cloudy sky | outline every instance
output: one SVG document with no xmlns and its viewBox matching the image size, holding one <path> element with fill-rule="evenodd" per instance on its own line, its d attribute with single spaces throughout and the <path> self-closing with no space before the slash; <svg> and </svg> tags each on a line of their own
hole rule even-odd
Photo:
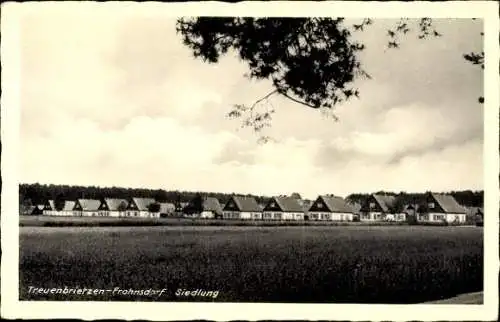
<svg viewBox="0 0 500 322">
<path fill-rule="evenodd" d="M 258 138 L 250 129 L 241 129 L 241 120 L 231 120 L 224 117 L 234 103 L 250 103 L 269 92 L 270 84 L 252 82 L 244 77 L 245 65 L 232 56 L 222 59 L 219 64 L 210 65 L 194 59 L 175 31 L 175 19 L 157 13 L 135 15 L 112 8 L 93 12 L 80 11 L 78 6 L 62 7 L 52 5 L 32 12 L 23 18 L 21 26 L 21 129 L 20 182 L 112 186 L 250 193 L 270 195 L 297 192 L 311 198 L 324 193 L 332 193 L 344 196 L 356 192 L 371 192 L 381 190 L 407 191 L 483 189 L 483 108 L 476 100 L 483 92 L 482 70 L 465 62 L 461 54 L 482 49 L 481 21 L 450 19 L 434 22 L 444 37 L 422 41 L 410 35 L 398 50 L 386 50 L 386 28 L 397 20 L 376 20 L 371 29 L 358 36 L 368 46 L 360 60 L 374 79 L 358 82 L 361 98 L 337 107 L 338 122 L 319 112 L 277 97 L 268 102 L 277 110 L 271 127 L 266 133 L 276 141 L 264 145 L 256 143 Z"/>
</svg>

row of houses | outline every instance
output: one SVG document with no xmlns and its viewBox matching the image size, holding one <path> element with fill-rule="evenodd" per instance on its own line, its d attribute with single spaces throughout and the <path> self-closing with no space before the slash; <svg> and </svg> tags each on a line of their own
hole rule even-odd
<svg viewBox="0 0 500 322">
<path fill-rule="evenodd" d="M 191 203 L 182 204 L 180 210 L 172 203 L 158 203 L 152 198 L 146 198 L 116 199 L 106 198 L 102 200 L 86 199 L 78 199 L 74 201 L 67 201 L 57 210 L 53 200 L 48 200 L 45 204 L 32 207 L 31 214 L 40 214 L 54 216 L 89 216 L 112 217 L 135 217 L 152 218 L 167 217 L 182 213 L 184 217 L 199 218 L 214 218 L 248 220 L 281 220 L 346 221 L 406 221 L 411 217 L 423 222 L 447 222 L 464 223 L 470 211 L 461 205 L 450 195 L 429 193 L 426 198 L 425 203 L 413 204 L 407 204 L 400 210 L 396 209 L 396 197 L 392 196 L 372 194 L 362 205 L 350 203 L 343 198 L 332 195 L 319 196 L 316 200 L 311 201 L 289 196 L 279 196 L 270 198 L 266 204 L 259 204 L 254 197 L 232 196 L 223 206 L 216 197 L 204 197 L 199 208 L 194 210 Z M 477 208 L 473 214 L 482 216 L 482 208 Z"/>
<path fill-rule="evenodd" d="M 94 217 L 146 217 L 150 218 L 159 217 L 162 211 L 166 213 L 173 212 L 175 208 L 173 204 L 165 203 L 156 203 L 155 199 L 151 198 L 132 198 L 129 200 L 124 199 L 104 198 L 103 200 L 91 199 L 78 199 L 74 201 L 65 201 L 63 207 L 56 207 L 54 200 L 48 200 L 42 205 L 36 205 L 31 208 L 31 214 L 37 215 L 41 214 L 51 216 L 71 216 Z M 155 210 L 152 206 L 154 204 L 158 205 Z"/>
</svg>

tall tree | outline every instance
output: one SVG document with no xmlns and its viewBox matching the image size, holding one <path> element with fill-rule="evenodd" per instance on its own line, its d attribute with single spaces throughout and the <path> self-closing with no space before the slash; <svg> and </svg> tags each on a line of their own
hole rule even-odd
<svg viewBox="0 0 500 322">
<path fill-rule="evenodd" d="M 156 202 L 151 204 L 148 207 L 148 211 L 151 212 L 159 212 L 160 210 L 160 203 Z"/>
<path fill-rule="evenodd" d="M 127 207 L 127 203 L 123 201 L 121 202 L 120 202 L 117 208 L 117 210 L 121 212 L 126 211 Z"/>
<path fill-rule="evenodd" d="M 64 207 L 65 202 L 66 200 L 65 196 L 62 192 L 58 194 L 57 194 L 55 198 L 54 199 L 54 205 L 55 209 L 53 210 L 61 211 Z"/>
<path fill-rule="evenodd" d="M 204 201 L 202 196 L 200 193 L 196 193 L 189 205 L 190 211 L 193 213 L 201 213 L 203 210 L 203 201 Z"/>
</svg>

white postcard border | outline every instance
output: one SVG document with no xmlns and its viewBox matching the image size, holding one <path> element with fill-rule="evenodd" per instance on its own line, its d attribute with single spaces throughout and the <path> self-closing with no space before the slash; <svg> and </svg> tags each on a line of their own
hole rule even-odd
<svg viewBox="0 0 500 322">
<path fill-rule="evenodd" d="M 257 320 L 266 319 L 289 320 L 420 320 L 424 321 L 441 320 L 495 320 L 498 312 L 498 292 L 499 246 L 498 231 L 499 187 L 498 177 L 500 161 L 498 152 L 499 138 L 499 80 L 498 65 L 500 56 L 498 43 L 499 31 L 498 4 L 492 1 L 424 2 L 304 2 L 245 2 L 230 4 L 217 2 L 205 3 L 184 3 L 170 4 L 150 2 L 146 3 L 120 2 L 95 3 L 91 2 L 77 3 L 68 2 L 55 4 L 50 2 L 2 3 L 2 96 L 1 101 L 2 169 L 2 263 L 1 270 L 2 316 L 9 318 L 68 318 L 93 319 L 111 318 L 116 319 L 174 320 L 204 319 L 209 320 Z M 474 17 L 483 18 L 485 23 L 485 98 L 484 163 L 485 209 L 486 214 L 484 225 L 485 261 L 484 305 L 423 305 L 288 304 L 211 303 L 69 302 L 18 301 L 19 265 L 18 189 L 19 115 L 20 97 L 19 18 L 24 14 L 54 5 L 61 6 L 79 6 L 79 10 L 90 10 L 100 15 L 102 7 L 116 6 L 134 15 L 149 14 L 157 7 L 168 6 L 171 16 L 195 16 L 199 15 L 226 16 L 242 15 L 249 16 L 328 16 L 388 18 L 401 17 L 469 18 Z"/>
</svg>

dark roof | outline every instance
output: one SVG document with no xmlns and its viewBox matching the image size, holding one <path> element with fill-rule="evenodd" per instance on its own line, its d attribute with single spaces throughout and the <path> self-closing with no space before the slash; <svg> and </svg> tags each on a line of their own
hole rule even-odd
<svg viewBox="0 0 500 322">
<path fill-rule="evenodd" d="M 222 207 L 220 204 L 218 199 L 214 197 L 206 197 L 203 202 L 203 210 L 206 211 L 211 211 L 218 214 L 222 214 Z"/>
<path fill-rule="evenodd" d="M 432 196 L 441 207 L 445 213 L 466 213 L 466 212 L 465 208 L 458 204 L 458 203 L 452 195 L 451 195 L 432 193 Z"/>
<path fill-rule="evenodd" d="M 254 197 L 238 196 L 233 196 L 232 198 L 236 204 L 239 210 L 243 212 L 260 212 L 263 210 L 262 209 L 257 202 Z"/>
<path fill-rule="evenodd" d="M 376 201 L 377 201 L 384 212 L 389 212 L 391 208 L 396 200 L 396 198 L 395 196 L 383 195 L 374 194 L 373 196 Z"/>
<path fill-rule="evenodd" d="M 275 197 L 271 200 L 275 200 L 275 201 L 279 206 L 282 210 L 284 212 L 304 212 L 303 208 L 296 198 L 292 197 L 282 196 L 278 197 Z"/>
<path fill-rule="evenodd" d="M 120 204 L 124 204 L 124 208 L 126 208 L 127 204 L 127 201 L 124 199 L 109 198 L 105 198 L 104 201 L 106 204 L 108 208 L 108 210 L 113 211 L 118 211 L 119 209 Z"/>
<path fill-rule="evenodd" d="M 325 196 L 320 196 L 323 200 L 327 207 L 330 212 L 339 212 L 352 213 L 354 210 L 351 205 L 348 204 L 343 198 L 336 196 L 331 195 L 327 195 Z"/>
</svg>

